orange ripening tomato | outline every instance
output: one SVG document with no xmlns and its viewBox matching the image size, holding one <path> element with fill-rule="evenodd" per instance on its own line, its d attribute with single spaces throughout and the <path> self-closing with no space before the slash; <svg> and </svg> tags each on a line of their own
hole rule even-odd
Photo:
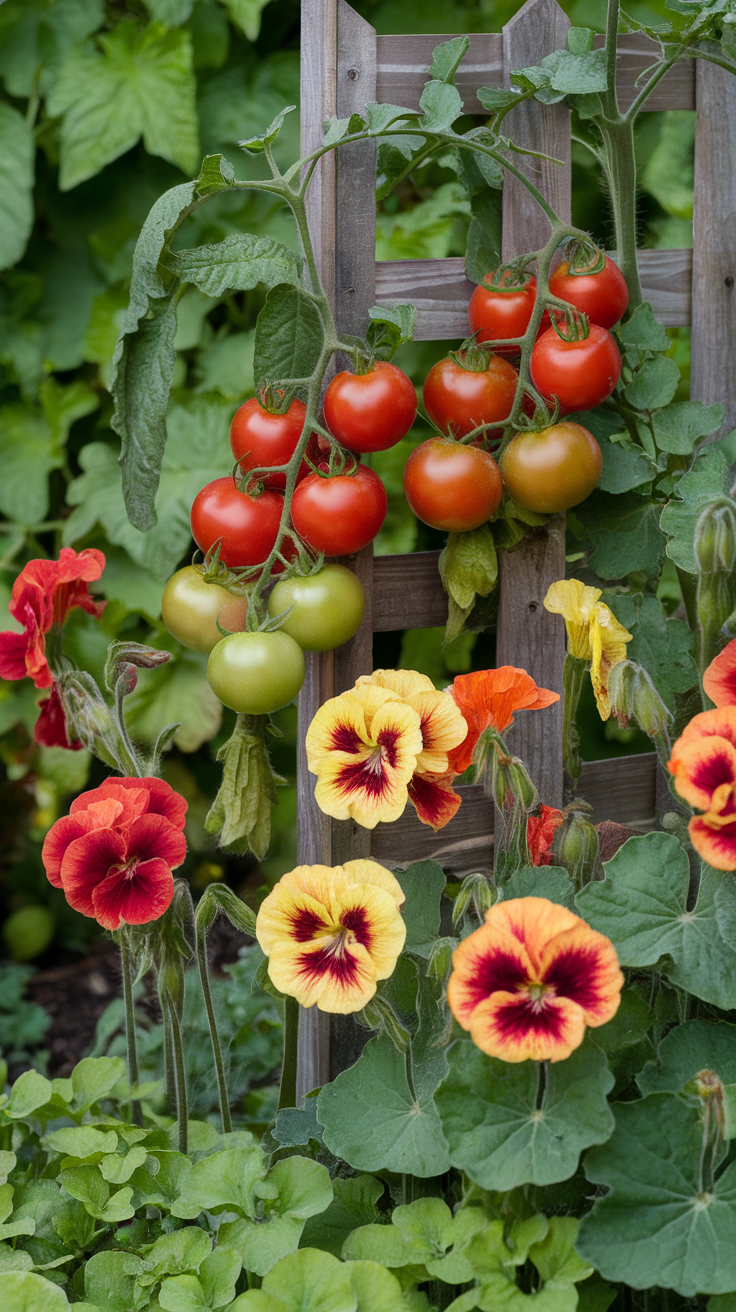
<svg viewBox="0 0 736 1312">
<path fill-rule="evenodd" d="M 496 461 L 487 452 L 474 446 L 465 446 L 451 440 L 432 438 L 417 447 L 408 458 L 404 471 L 404 490 L 408 504 L 416 516 L 431 527 L 450 532 L 466 531 L 480 526 L 498 509 L 502 494 L 502 481 Z"/>
<path fill-rule="evenodd" d="M 591 433 L 581 425 L 573 422 L 560 422 L 545 429 L 517 434 L 508 445 L 500 460 L 501 473 L 507 492 L 520 506 L 538 513 L 556 513 L 576 506 L 594 490 L 601 476 L 602 462 L 600 447 Z"/>
</svg>

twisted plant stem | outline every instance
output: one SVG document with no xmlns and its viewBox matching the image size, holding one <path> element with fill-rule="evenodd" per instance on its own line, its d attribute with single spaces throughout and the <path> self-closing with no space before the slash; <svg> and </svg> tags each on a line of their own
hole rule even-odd
<svg viewBox="0 0 736 1312">
<path fill-rule="evenodd" d="M 188 1147 L 188 1104 L 185 1067 L 180 1018 L 177 1008 L 171 993 L 167 989 L 166 1002 L 170 1020 L 176 1092 L 176 1113 L 178 1125 L 178 1143 L 180 1152 L 186 1155 Z"/>
<path fill-rule="evenodd" d="M 278 1105 L 278 1110 L 296 1106 L 296 1086 L 299 1019 L 299 1007 L 295 998 L 286 995 L 284 1002 L 284 1033 L 283 1060 Z"/>
<path fill-rule="evenodd" d="M 158 997 L 161 1016 L 163 1035 L 165 1090 L 165 1107 L 167 1115 L 174 1115 L 176 1108 L 176 1075 L 175 1077 L 171 1023 L 169 1018 L 166 991 L 163 984 L 162 974 L 160 971 L 158 982 Z"/>
<path fill-rule="evenodd" d="M 139 1080 L 139 1073 L 135 1024 L 135 1013 L 132 980 L 132 955 L 127 943 L 121 942 L 120 946 L 124 1004 L 128 1070 L 131 1096 L 130 1109 L 130 1117 L 133 1124 L 142 1125 L 142 1115 L 140 1106 L 135 1097 Z"/>
<path fill-rule="evenodd" d="M 197 928 L 196 937 L 196 953 L 201 987 L 204 1000 L 213 1053 L 217 1082 L 223 1134 L 231 1133 L 232 1129 L 232 1122 L 229 1104 L 229 1098 L 224 1064 L 211 991 L 207 950 L 206 931 Z"/>
</svg>

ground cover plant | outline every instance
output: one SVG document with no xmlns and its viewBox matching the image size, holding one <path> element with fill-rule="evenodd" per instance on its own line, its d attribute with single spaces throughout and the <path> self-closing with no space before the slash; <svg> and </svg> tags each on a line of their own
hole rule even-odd
<svg viewBox="0 0 736 1312">
<path fill-rule="evenodd" d="M 114 453 L 91 443 L 54 552 L 30 556 L 34 522 L 25 524 L 10 608 L 17 627 L 0 635 L 0 673 L 26 702 L 36 744 L 59 762 L 96 762 L 42 839 L 44 877 L 75 913 L 111 934 L 121 953 L 125 1056 L 112 1018 L 99 1029 L 98 1051 L 60 1079 L 30 1068 L 9 1084 L 0 1104 L 0 1279 L 7 1308 L 364 1312 L 388 1309 L 587 1309 L 729 1305 L 736 1291 L 733 1227 L 736 788 L 736 506 L 730 494 L 733 434 L 720 435 L 724 408 L 680 399 L 670 339 L 642 299 L 636 263 L 635 123 L 646 95 L 677 59 L 700 57 L 736 71 L 729 5 L 673 4 L 655 34 L 662 48 L 627 114 L 617 108 L 614 41 L 623 17 L 610 0 L 604 51 L 587 28 L 572 27 L 566 48 L 513 75 L 511 89 L 480 88 L 489 121 L 467 127 L 454 78 L 469 44 L 462 35 L 437 45 L 419 113 L 384 104 L 324 125 L 324 145 L 305 161 L 283 158 L 286 111 L 241 143 L 254 172 L 242 180 L 221 153 L 156 200 L 136 242 L 130 295 L 108 380 L 123 469 L 112 542 L 167 574 L 163 614 L 188 676 L 199 724 L 166 715 L 172 652 L 124 622 L 113 632 L 98 588 L 117 558 L 100 544 L 91 488 L 108 487 Z M 475 283 L 467 342 L 427 371 L 423 403 L 436 431 L 406 461 L 406 502 L 431 529 L 448 534 L 441 559 L 451 645 L 488 626 L 498 555 L 563 508 L 590 539 L 571 576 L 551 585 L 543 603 L 568 633 L 563 696 L 566 808 L 549 807 L 503 738 L 517 715 L 545 715 L 560 696 L 512 666 L 460 671 L 446 689 L 415 667 L 378 668 L 315 712 L 303 745 L 324 814 L 368 828 L 399 819 L 410 801 L 423 824 L 442 829 L 462 805 L 453 783 L 470 772 L 493 797 L 499 816 L 494 871 L 450 884 L 436 861 L 390 869 L 368 859 L 282 870 L 256 911 L 221 880 L 185 878 L 190 815 L 224 855 L 266 857 L 276 794 L 277 714 L 300 691 L 306 651 L 334 649 L 359 627 L 361 588 L 352 572 L 324 559 L 357 551 L 379 533 L 389 504 L 382 478 L 359 457 L 396 449 L 415 420 L 416 391 L 391 356 L 411 339 L 413 307 L 372 311 L 364 339 L 341 337 L 318 277 L 303 201 L 318 158 L 359 139 L 379 142 L 379 195 L 439 155 L 450 160 L 470 209 L 466 270 Z M 568 102 L 610 185 L 620 272 L 584 228 L 563 222 L 527 181 L 551 226 L 546 246 L 501 266 L 492 221 L 504 172 L 519 176 L 518 154 L 503 129 L 507 111 L 529 97 Z M 583 697 L 593 697 L 600 720 L 636 725 L 655 748 L 670 789 L 652 833 L 597 832 L 578 790 Z M 176 317 L 193 291 L 209 300 L 266 289 L 252 338 L 255 397 L 232 413 L 180 395 Z M 76 134 L 85 79 L 111 73 L 117 44 L 166 59 L 187 44 L 127 25 L 71 52 L 38 91 L 61 120 L 61 187 L 72 188 L 93 167 Z M 358 1017 L 368 1039 L 354 1064 L 296 1106 L 299 1006 Z M 218 743 L 218 791 L 209 809 L 163 765 L 172 743 L 216 736 L 221 702 L 236 716 Z M 295 220 L 299 251 L 267 231 L 212 232 L 202 214 L 253 192 L 268 216 L 285 203 Z M 220 914 L 255 943 L 231 972 L 232 986 L 210 981 L 207 938 Z M 63 405 L 53 382 L 40 396 L 50 430 L 92 404 L 75 382 Z M 161 1013 L 160 1043 L 146 1039 L 135 996 L 148 980 Z M 176 441 L 200 443 L 200 464 L 186 476 L 167 463 Z M 201 1086 L 203 1037 L 210 1045 L 217 1112 Z M 186 118 L 179 118 L 165 147 L 186 165 Z M 217 1016 L 242 1025 L 241 1047 L 222 1045 Z M 190 515 L 199 556 L 180 568 Z M 670 618 L 664 603 L 677 578 L 683 618 Z M 278 1106 L 266 1090 L 280 1050 Z M 134 127 L 163 149 L 150 118 Z M 343 367 L 320 394 L 334 356 Z"/>
</svg>

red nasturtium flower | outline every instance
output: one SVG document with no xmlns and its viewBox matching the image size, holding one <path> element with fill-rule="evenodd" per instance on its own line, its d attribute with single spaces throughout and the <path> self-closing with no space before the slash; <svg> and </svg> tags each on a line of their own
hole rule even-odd
<svg viewBox="0 0 736 1312">
<path fill-rule="evenodd" d="M 675 789 L 687 803 L 705 813 L 690 819 L 689 832 L 692 843 L 703 859 L 716 869 L 727 871 L 736 870 L 736 705 L 725 705 L 713 710 L 695 715 L 673 746 L 668 768 L 675 778 Z"/>
<path fill-rule="evenodd" d="M 45 636 L 55 626 L 60 626 L 71 609 L 78 607 L 97 617 L 102 613 L 106 602 L 96 602 L 89 594 L 88 583 L 99 579 L 105 566 L 105 558 L 102 552 L 91 548 L 78 553 L 70 548 L 62 548 L 58 561 L 41 559 L 30 561 L 15 580 L 9 610 L 12 616 L 24 626 L 24 632 L 20 634 L 10 631 L 0 633 L 0 677 L 10 681 L 31 677 L 38 689 L 52 686 L 53 676 L 46 659 Z"/>
<path fill-rule="evenodd" d="M 486 913 L 485 923 L 460 943 L 453 955 L 453 969 L 448 985 L 448 1001 L 454 1016 L 483 1052 L 507 1062 L 520 1062 L 528 1059 L 562 1061 L 583 1042 L 586 1027 L 603 1026 L 617 1011 L 624 979 L 613 944 L 572 912 L 544 898 L 526 897 L 494 904 Z"/>
<path fill-rule="evenodd" d="M 47 877 L 54 886 L 62 888 L 70 905 L 84 915 L 97 920 L 105 929 L 115 930 L 123 924 L 145 924 L 160 917 L 170 905 L 174 890 L 172 870 L 182 863 L 187 852 L 183 831 L 187 802 L 161 779 L 111 776 L 99 787 L 82 794 L 72 803 L 69 815 L 58 820 L 47 833 L 42 852 Z"/>
<path fill-rule="evenodd" d="M 473 751 L 481 734 L 490 727 L 502 733 L 512 724 L 514 712 L 523 709 L 542 709 L 558 701 L 559 694 L 538 686 L 525 670 L 510 666 L 502 666 L 497 669 L 478 671 L 456 677 L 449 691 L 468 725 L 468 732 L 461 744 L 448 753 L 449 766 L 457 775 L 463 772 L 472 764 Z"/>
<path fill-rule="evenodd" d="M 529 815 L 527 823 L 527 842 L 532 864 L 536 866 L 551 865 L 552 855 L 551 850 L 556 830 L 564 821 L 565 817 L 561 810 L 542 804 L 539 808 L 539 815 Z"/>
<path fill-rule="evenodd" d="M 736 706 L 736 639 L 734 639 L 717 655 L 704 672 L 703 679 L 703 687 L 706 694 L 716 707 Z"/>
<path fill-rule="evenodd" d="M 84 744 L 78 739 L 70 740 L 63 706 L 56 682 L 51 687 L 49 696 L 39 703 L 39 714 L 33 732 L 34 741 L 43 746 L 58 746 L 71 750 L 80 750 Z"/>
</svg>

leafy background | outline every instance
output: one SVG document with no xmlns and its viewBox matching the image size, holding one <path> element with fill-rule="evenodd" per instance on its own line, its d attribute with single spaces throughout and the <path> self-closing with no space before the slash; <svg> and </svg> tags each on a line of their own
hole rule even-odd
<svg viewBox="0 0 736 1312">
<path fill-rule="evenodd" d="M 125 517 L 108 385 L 112 352 L 127 304 L 133 247 L 143 219 L 159 195 L 196 171 L 202 154 L 223 150 L 241 176 L 255 165 L 238 153 L 236 141 L 265 129 L 284 104 L 299 103 L 299 5 L 293 0 L 151 0 L 5 0 L 0 5 L 0 354 L 0 604 L 5 609 L 14 577 L 28 558 L 56 554 L 61 545 L 101 547 L 109 562 L 99 589 L 109 603 L 100 623 L 77 610 L 68 622 L 69 654 L 99 678 L 108 641 L 122 636 L 169 648 L 173 659 L 161 672 L 144 673 L 130 702 L 133 733 L 148 742 L 172 719 L 182 722 L 164 774 L 189 801 L 187 874 L 196 890 L 223 876 L 250 901 L 294 862 L 296 710 L 279 712 L 273 765 L 284 777 L 269 855 L 261 864 L 216 853 L 202 825 L 220 775 L 214 757 L 232 725 L 206 684 L 203 658 L 179 647 L 161 627 L 160 598 L 165 579 L 191 555 L 188 509 L 200 486 L 229 469 L 228 427 L 231 415 L 252 392 L 253 327 L 263 296 L 258 290 L 209 298 L 192 287 L 180 303 L 175 383 L 156 528 L 142 536 Z M 70 799 L 102 771 L 86 754 L 33 746 L 36 693 L 26 682 L 0 687 L 1 911 L 9 954 L 47 964 L 86 950 L 97 926 L 76 915 L 47 883 L 40 860 L 42 837 Z M 449 158 L 418 170 L 379 205 L 377 258 L 434 257 L 464 254 L 470 207 Z M 643 114 L 638 130 L 642 246 L 691 245 L 693 113 Z M 512 0 L 363 0 L 355 6 L 381 31 L 467 32 L 499 29 L 519 6 Z M 494 663 L 494 633 L 464 634 L 443 650 L 440 630 L 377 635 L 374 663 L 422 669 L 438 681 Z M 265 196 L 222 198 L 188 220 L 184 243 L 216 241 L 244 229 L 295 245 L 289 217 Z M 428 430 L 420 422 L 403 443 L 374 461 L 389 490 L 390 512 L 375 549 L 383 553 L 441 546 L 442 538 L 415 521 L 401 495 L 402 463 Z M 604 243 L 610 239 L 607 206 L 591 155 L 574 143 L 574 220 Z M 590 704 L 582 746 L 587 757 L 641 749 L 646 740 L 598 721 Z M 449 344 L 434 342 L 405 346 L 398 360 L 418 385 Z M 603 2 L 579 0 L 562 4 L 575 24 L 602 28 Z M 672 329 L 670 351 L 684 372 L 678 399 L 688 399 L 689 331 Z M 298 122 L 293 114 L 278 139 L 279 159 L 289 162 L 298 153 Z M 590 545 L 582 524 L 571 515 L 570 561 L 573 565 Z M 652 22 L 665 13 L 659 3 L 630 5 L 631 17 Z M 673 573 L 665 572 L 659 595 L 671 610 L 679 599 Z"/>
</svg>

